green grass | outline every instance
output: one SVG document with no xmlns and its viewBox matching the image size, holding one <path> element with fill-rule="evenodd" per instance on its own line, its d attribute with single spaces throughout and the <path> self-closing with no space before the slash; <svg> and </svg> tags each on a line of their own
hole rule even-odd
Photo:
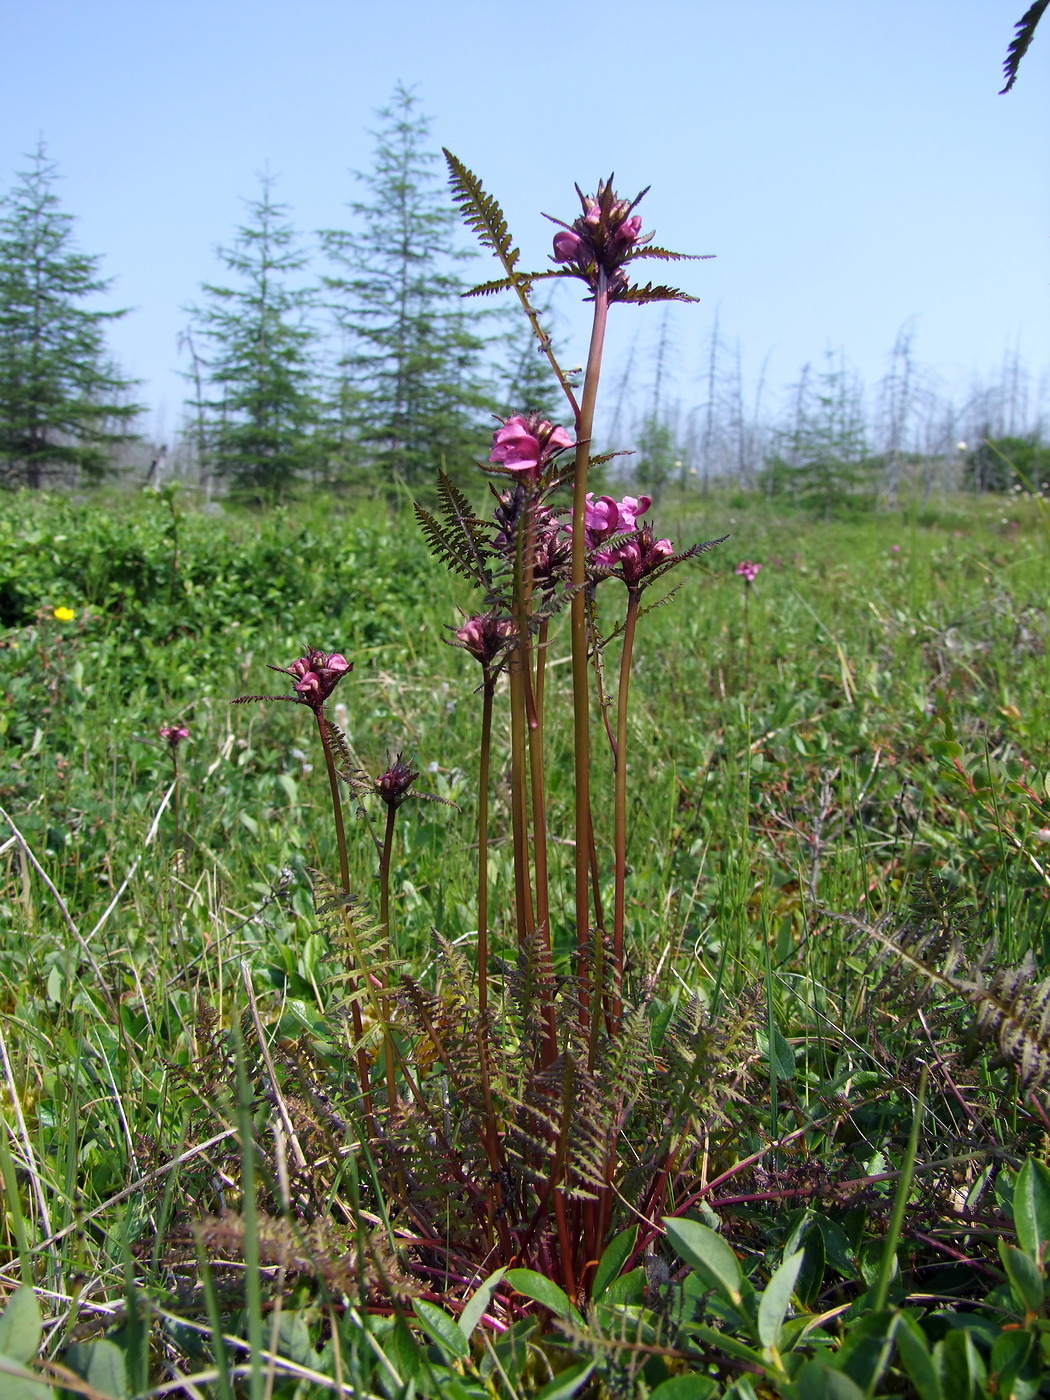
<svg viewBox="0 0 1050 1400">
<path fill-rule="evenodd" d="M 152 1384 L 212 1363 L 208 1310 L 249 1343 L 244 1393 L 262 1394 L 259 1345 L 309 1369 L 339 1366 L 392 1394 L 375 1352 L 398 1357 L 397 1322 L 378 1317 L 374 1344 L 348 1306 L 336 1327 L 325 1287 L 289 1279 L 283 1304 L 313 1340 L 295 1352 L 295 1325 L 242 1294 L 228 1269 L 202 1294 L 191 1225 L 239 1201 L 245 1095 L 204 1042 L 242 1012 L 247 968 L 265 1025 L 281 1046 L 331 1047 L 328 1013 L 340 970 L 318 929 L 309 872 L 337 869 L 324 770 L 305 709 L 280 703 L 230 708 L 233 697 L 287 689 L 265 664 L 285 665 L 307 645 L 344 651 L 355 667 L 336 693 L 356 755 L 374 773 L 401 749 L 421 771 L 419 787 L 459 804 L 408 803 L 400 814 L 393 881 L 397 950 L 418 977 L 430 976 L 434 929 L 469 949 L 474 928 L 472 847 L 479 713 L 477 666 L 443 641 L 470 600 L 428 557 L 412 520 L 314 500 L 275 513 L 208 516 L 144 496 L 103 514 L 94 504 L 19 495 L 0 504 L 0 803 L 13 826 L 0 818 L 0 1097 L 17 1191 L 0 1210 L 0 1296 L 30 1272 L 52 1317 L 45 1353 L 107 1331 Z M 974 947 L 994 937 L 1001 962 L 1050 956 L 1050 652 L 1046 646 L 1050 556 L 1037 503 L 958 499 L 818 526 L 742 496 L 667 502 L 652 514 L 682 542 L 732 533 L 639 628 L 632 696 L 628 919 L 635 990 L 661 961 L 667 1012 L 694 992 L 715 1007 L 761 1006 L 738 1061 L 754 1110 L 709 1143 L 708 1180 L 807 1121 L 822 1123 L 765 1163 L 788 1184 L 803 1180 L 807 1162 L 836 1178 L 878 1173 L 906 1150 L 919 1060 L 946 1066 L 932 1075 L 926 1160 L 977 1152 L 981 1165 L 942 1170 L 938 1190 L 973 1191 L 986 1162 L 1017 1162 L 1039 1142 L 1039 1122 L 987 1055 L 967 1070 L 944 1017 L 921 1024 L 872 991 L 870 944 L 838 916 L 868 922 L 902 909 L 928 873 L 940 877 L 973 907 L 965 934 Z M 552 896 L 555 956 L 568 969 L 572 899 L 572 803 L 571 702 L 567 633 L 556 633 L 550 653 Z M 509 821 L 504 805 L 507 736 L 498 730 L 490 866 L 496 943 L 513 924 Z M 719 1208 L 738 1247 L 760 1255 L 791 1223 L 768 1202 Z M 377 902 L 375 846 L 349 802 L 352 886 Z M 610 757 L 597 721 L 593 747 L 598 847 L 611 846 Z M 327 1187 L 329 1202 L 371 1195 L 368 1161 L 350 1159 Z M 171 756 L 156 730 L 178 719 L 192 731 L 180 754 L 179 830 L 174 823 Z M 850 1245 L 861 1274 L 882 1268 L 879 1229 Z M 749 596 L 746 640 L 743 585 L 732 569 L 745 556 L 764 566 Z M 128 1297 L 153 1308 L 148 1347 Z M 978 1125 L 951 1104 L 959 1083 Z M 255 1105 L 257 1132 L 269 1132 L 269 1109 Z"/>
</svg>

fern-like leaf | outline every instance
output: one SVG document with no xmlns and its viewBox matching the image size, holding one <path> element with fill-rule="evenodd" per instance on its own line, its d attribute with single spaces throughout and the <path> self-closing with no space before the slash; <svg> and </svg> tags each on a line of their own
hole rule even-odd
<svg viewBox="0 0 1050 1400">
<path fill-rule="evenodd" d="M 483 246 L 489 248 L 499 259 L 512 283 L 519 252 L 513 245 L 504 214 L 496 199 L 485 192 L 478 177 L 447 149 L 442 149 L 448 166 L 453 198 L 466 224 L 475 232 Z"/>
<path fill-rule="evenodd" d="M 686 261 L 709 260 L 717 256 L 713 254 L 695 255 L 678 253 L 658 246 L 642 244 L 628 254 L 624 259 L 624 263 L 648 258 L 665 261 Z"/>
<path fill-rule="evenodd" d="M 699 298 L 665 285 L 655 285 L 648 283 L 643 286 L 639 284 L 631 285 L 616 295 L 616 301 L 621 302 L 639 304 L 664 301 L 674 301 L 690 303 L 699 301 Z"/>
<path fill-rule="evenodd" d="M 1050 0 L 1035 0 L 1015 26 L 1015 36 L 1009 46 L 1007 56 L 1003 65 L 1006 84 L 999 94 L 1004 95 L 1009 92 L 1015 83 L 1019 66 L 1034 36 L 1035 30 L 1050 1 Z"/>
</svg>

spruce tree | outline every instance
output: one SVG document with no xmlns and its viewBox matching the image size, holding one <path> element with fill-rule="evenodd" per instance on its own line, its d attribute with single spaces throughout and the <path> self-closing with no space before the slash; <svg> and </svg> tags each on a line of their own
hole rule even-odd
<svg viewBox="0 0 1050 1400">
<path fill-rule="evenodd" d="M 217 250 L 227 270 L 239 279 L 235 287 L 204 283 L 205 305 L 191 310 L 194 334 L 201 348 L 188 378 L 196 381 L 203 366 L 209 392 L 204 400 L 197 393 L 191 405 L 196 443 L 216 476 L 227 478 L 235 490 L 263 502 L 281 499 L 301 473 L 312 468 L 317 448 L 311 432 L 317 420 L 317 401 L 313 392 L 315 332 L 309 321 L 314 298 L 309 288 L 289 285 L 289 277 L 303 268 L 308 260 L 286 218 L 287 206 L 272 201 L 272 178 L 265 174 L 260 198 L 248 202 L 249 222 L 238 228 L 232 247 Z"/>
<path fill-rule="evenodd" d="M 829 350 L 826 354 L 826 367 L 813 377 L 807 364 L 796 388 L 792 424 L 776 433 L 777 451 L 766 463 L 767 483 L 773 491 L 788 490 L 823 519 L 830 519 L 834 507 L 872 503 L 872 464 L 868 451 L 861 386 L 847 368 L 841 353 L 837 362 Z"/>
<path fill-rule="evenodd" d="M 110 465 L 110 447 L 131 437 L 126 426 L 142 409 L 129 398 L 135 382 L 121 377 L 107 353 L 104 326 L 126 312 L 85 309 L 82 300 L 106 292 L 111 282 L 97 276 L 101 259 L 78 252 L 73 241 L 73 216 L 61 211 L 55 190 L 56 168 L 40 144 L 13 190 L 0 201 L 0 469 L 7 484 L 38 488 L 56 476 L 100 478 Z"/>
<path fill-rule="evenodd" d="M 327 230 L 320 235 L 334 270 L 324 279 L 344 341 L 337 394 L 341 431 L 355 440 L 359 464 L 388 483 L 424 484 L 435 479 L 442 462 L 450 472 L 480 453 L 486 436 L 481 414 L 492 408 L 480 380 L 479 361 L 484 342 L 479 332 L 480 313 L 459 301 L 465 285 L 454 271 L 458 253 L 452 236 L 459 220 L 433 169 L 440 158 L 426 147 L 431 123 L 419 113 L 415 96 L 399 84 L 389 107 L 381 110 L 372 171 L 356 175 L 368 192 L 367 199 L 349 204 L 358 226 L 353 231 Z"/>
</svg>

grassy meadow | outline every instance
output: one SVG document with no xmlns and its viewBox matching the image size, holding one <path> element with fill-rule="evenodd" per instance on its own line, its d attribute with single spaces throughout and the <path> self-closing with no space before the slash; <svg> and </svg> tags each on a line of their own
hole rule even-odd
<svg viewBox="0 0 1050 1400">
<path fill-rule="evenodd" d="M 90 1396 L 323 1396 L 341 1384 L 360 1396 L 594 1394 L 700 1400 L 705 1396 L 926 1394 L 893 1346 L 851 1389 L 794 1391 L 695 1328 L 690 1353 L 668 1299 L 684 1272 L 660 1241 L 630 1262 L 621 1322 L 514 1315 L 450 1341 L 433 1313 L 457 1317 L 464 1297 L 383 1287 L 384 1277 L 410 1273 L 402 1208 L 354 1142 L 338 995 L 346 972 L 316 913 L 313 873 L 338 869 L 324 763 L 304 708 L 272 701 L 231 707 L 234 697 L 288 691 L 273 672 L 313 645 L 354 662 L 330 705 L 361 767 L 375 775 L 402 752 L 435 802 L 408 800 L 397 818 L 391 920 L 395 951 L 422 984 L 437 986 L 436 933 L 470 957 L 476 938 L 477 664 L 446 641 L 479 600 L 429 556 L 410 510 L 312 499 L 263 513 L 201 512 L 183 495 L 82 499 L 21 494 L 0 502 L 0 1302 L 32 1283 L 43 1309 L 38 1344 L 0 1347 L 43 1380 L 0 1376 L 0 1395 L 39 1400 L 51 1386 Z M 996 1240 L 1014 1238 L 1011 1187 L 1024 1159 L 1047 1154 L 1050 1034 L 1016 1010 L 1050 960 L 1050 525 L 1042 501 L 957 496 L 818 524 L 753 496 L 665 497 L 651 515 L 678 544 L 730 534 L 718 549 L 679 570 L 680 591 L 638 625 L 630 721 L 627 930 L 630 995 L 647 1003 L 653 1045 L 690 1006 L 710 1017 L 704 1074 L 694 1083 L 699 1139 L 685 1214 L 719 1229 L 757 1289 L 791 1249 L 802 1250 L 789 1326 L 814 1375 L 849 1339 L 842 1318 L 879 1279 L 894 1228 L 890 1303 L 921 1318 L 929 1354 L 957 1333 L 974 1388 L 940 1395 L 1039 1394 L 1044 1338 L 1041 1293 L 1016 1324 L 1032 1342 L 1014 1370 L 1036 1388 L 992 1389 L 1016 1354 L 991 1359 L 999 1320 L 1017 1311 Z M 548 788 L 555 974 L 573 965 L 571 683 L 566 618 L 555 625 L 548 655 Z M 488 868 L 494 953 L 504 957 L 513 901 L 506 734 L 496 726 Z M 352 888 L 375 906 L 377 811 L 346 792 Z M 926 972 L 946 946 L 974 984 L 1005 968 L 1019 975 L 996 991 L 1002 1016 Z M 592 751 L 597 845 L 611 843 L 611 760 L 596 710 Z M 260 1148 L 284 1103 L 311 1165 L 291 1177 Z M 280 1252 L 253 1230 L 253 1196 L 299 1243 Z M 388 1240 L 378 1277 L 356 1257 L 362 1220 Z M 157 729 L 177 723 L 190 731 L 174 756 Z M 733 569 L 745 557 L 763 566 L 749 590 Z M 245 1090 L 266 1045 L 266 1091 Z M 906 1214 L 894 1227 L 895 1191 L 907 1171 Z M 724 1311 L 708 1330 L 732 1338 L 735 1321 Z M 630 1182 L 622 1186 L 622 1228 L 632 1226 Z"/>
</svg>

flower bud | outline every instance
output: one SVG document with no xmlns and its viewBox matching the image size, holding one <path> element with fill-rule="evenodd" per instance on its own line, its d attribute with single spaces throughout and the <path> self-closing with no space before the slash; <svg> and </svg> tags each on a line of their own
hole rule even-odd
<svg viewBox="0 0 1050 1400">
<path fill-rule="evenodd" d="M 419 773 L 402 760 L 402 755 L 398 753 L 393 763 L 375 781 L 374 785 L 376 794 L 389 807 L 395 808 L 401 805 L 408 795 L 408 791 Z"/>
<path fill-rule="evenodd" d="M 494 612 L 472 616 L 457 631 L 455 645 L 462 647 L 487 669 L 505 648 L 514 631 L 513 624 L 509 618 L 500 618 Z"/>
</svg>

